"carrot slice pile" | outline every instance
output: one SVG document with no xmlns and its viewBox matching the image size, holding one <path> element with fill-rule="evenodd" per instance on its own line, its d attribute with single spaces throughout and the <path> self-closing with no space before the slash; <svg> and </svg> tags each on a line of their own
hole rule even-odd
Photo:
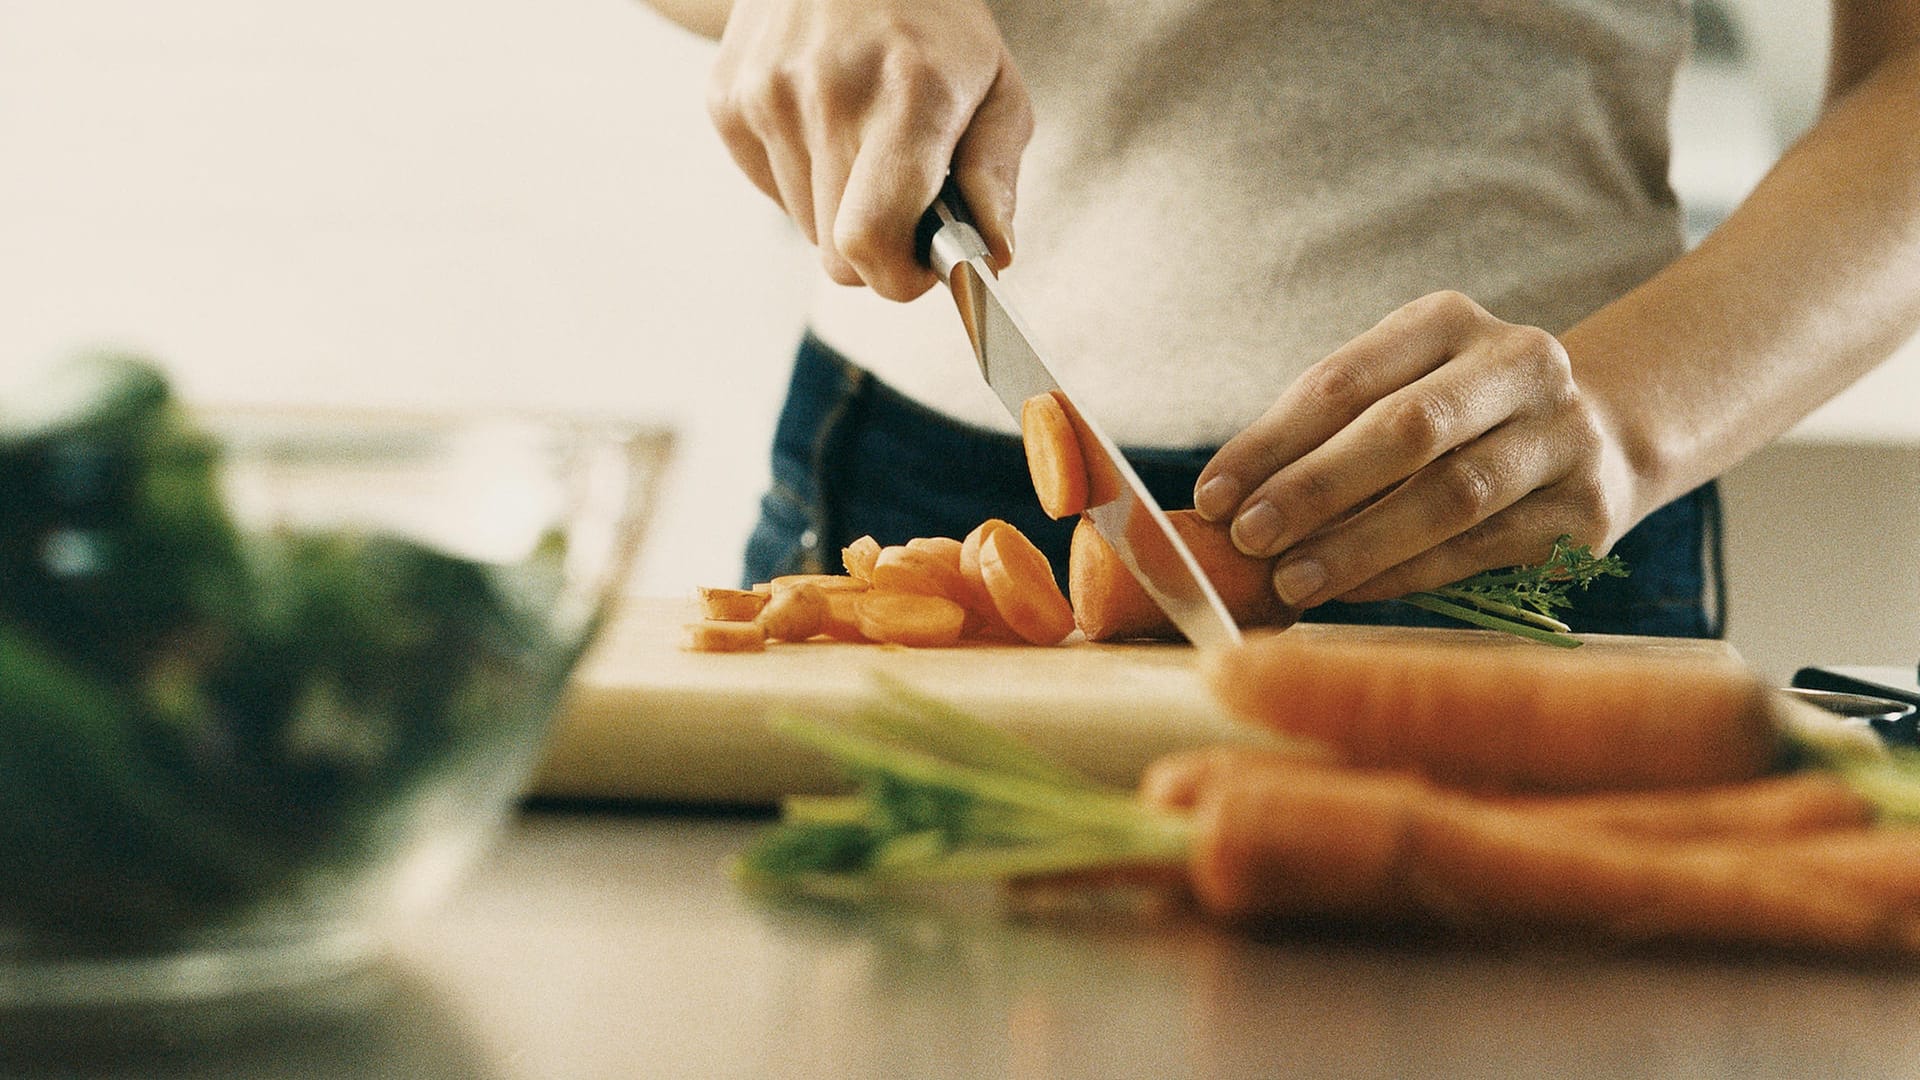
<svg viewBox="0 0 1920 1080">
<path fill-rule="evenodd" d="M 693 651 L 740 651 L 763 648 L 767 642 L 827 641 L 884 643 L 925 648 L 971 643 L 1058 644 L 1074 631 L 1071 606 L 1060 590 L 1046 556 L 1009 522 L 990 518 L 962 540 L 949 537 L 919 537 L 897 545 L 884 545 L 866 535 L 841 549 L 846 574 L 786 574 L 748 590 L 702 589 L 699 593 L 708 622 L 722 619 L 751 627 L 735 631 L 688 630 L 684 645 Z"/>
</svg>

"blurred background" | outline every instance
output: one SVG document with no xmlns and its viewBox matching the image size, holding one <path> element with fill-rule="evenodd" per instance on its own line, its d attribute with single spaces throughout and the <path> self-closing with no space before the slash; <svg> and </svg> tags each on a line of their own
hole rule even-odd
<svg viewBox="0 0 1920 1080">
<path fill-rule="evenodd" d="M 0 368 L 96 346 L 132 347 L 166 361 L 191 399 L 209 403 L 310 402 L 418 407 L 512 404 L 667 420 L 683 433 L 668 496 L 632 586 L 645 594 L 677 594 L 697 584 L 732 584 L 766 473 L 766 448 L 808 284 L 809 251 L 733 168 L 705 119 L 702 89 L 713 49 L 631 0 L 342 0 L 315 6 L 240 0 L 0 0 Z M 1728 477 L 1729 637 L 1766 676 L 1783 680 L 1801 663 L 1914 664 L 1920 648 L 1920 346 L 1913 346 Z M 1697 50 L 1677 89 L 1674 176 L 1696 234 L 1713 226 L 1817 111 L 1829 14 L 1818 0 L 1727 0 L 1696 3 Z"/>
</svg>

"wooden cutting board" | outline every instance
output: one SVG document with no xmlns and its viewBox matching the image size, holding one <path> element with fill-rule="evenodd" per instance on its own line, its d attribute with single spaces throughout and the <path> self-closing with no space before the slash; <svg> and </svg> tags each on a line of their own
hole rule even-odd
<svg viewBox="0 0 1920 1080">
<path fill-rule="evenodd" d="M 1026 740 L 1041 751 L 1116 786 L 1131 787 L 1147 763 L 1172 750 L 1227 741 L 1260 742 L 1265 736 L 1224 716 L 1208 697 L 1190 646 L 1158 643 L 1094 644 L 1075 639 L 1055 649 L 987 644 L 935 649 L 816 642 L 771 645 L 762 653 L 700 654 L 681 649 L 681 625 L 698 617 L 692 600 L 633 599 L 615 614 L 572 681 L 532 789 L 543 796 L 768 805 L 786 794 L 835 790 L 839 779 L 825 759 L 770 732 L 767 721 L 780 711 L 827 719 L 847 714 L 872 698 L 876 673 L 893 676 Z M 1684 639 L 1588 636 L 1586 650 L 1675 653 L 1716 665 L 1740 663 L 1724 642 Z M 1544 647 L 1490 632 L 1300 625 L 1287 633 L 1363 636 L 1390 648 L 1398 636 L 1465 635 L 1503 649 Z"/>
</svg>

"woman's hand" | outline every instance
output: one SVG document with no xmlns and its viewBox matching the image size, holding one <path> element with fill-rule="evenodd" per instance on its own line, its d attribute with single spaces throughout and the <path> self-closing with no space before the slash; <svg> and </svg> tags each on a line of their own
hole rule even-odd
<svg viewBox="0 0 1920 1080">
<path fill-rule="evenodd" d="M 1203 471 L 1196 486 L 1196 509 L 1211 520 L 1231 519 L 1234 544 L 1250 556 L 1281 556 L 1274 573 L 1274 589 L 1285 603 L 1300 610 L 1328 600 L 1374 601 L 1441 586 L 1488 568 L 1539 561 L 1561 534 L 1605 552 L 1631 524 L 1633 474 L 1601 408 L 1577 383 L 1566 349 L 1545 330 L 1502 322 L 1459 293 L 1436 293 L 1410 303 L 1305 372 L 1259 419 L 1225 445 Z"/>
<path fill-rule="evenodd" d="M 867 285 L 891 300 L 910 300 L 936 283 L 934 274 L 914 260 L 914 228 L 950 169 L 1000 267 L 1012 258 L 1011 221 L 1019 160 L 1033 129 L 1028 95 L 990 13 L 980 0 L 738 0 L 726 24 L 710 88 L 709 111 L 729 151 L 748 177 L 790 215 L 819 250 L 827 272 L 842 285 Z"/>
</svg>

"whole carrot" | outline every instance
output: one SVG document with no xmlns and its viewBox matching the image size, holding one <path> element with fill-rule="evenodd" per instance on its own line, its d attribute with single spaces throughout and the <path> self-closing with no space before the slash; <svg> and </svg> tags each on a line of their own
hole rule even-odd
<svg viewBox="0 0 1920 1080">
<path fill-rule="evenodd" d="M 1920 831 L 1899 828 L 1835 830 L 1786 839 L 1677 841 L 1627 836 L 1606 828 L 1576 826 L 1533 808 L 1477 798 L 1402 772 L 1305 768 L 1292 771 L 1216 769 L 1192 792 L 1195 835 L 1188 871 L 1196 898 L 1212 913 L 1230 919 L 1323 916 L 1365 920 L 1416 920 L 1505 933 L 1528 927 L 1596 934 L 1611 940 L 1757 945 L 1864 954 L 1920 955 Z"/>
<path fill-rule="evenodd" d="M 1480 795 L 1494 804 L 1535 815 L 1560 827 L 1601 830 L 1622 836 L 1677 841 L 1711 839 L 1765 841 L 1871 826 L 1877 817 L 1874 804 L 1839 776 L 1827 771 L 1814 770 L 1766 776 L 1747 781 L 1686 788 L 1549 795 Z M 1220 746 L 1171 754 L 1155 762 L 1142 776 L 1142 796 L 1159 805 L 1191 811 L 1204 787 L 1222 782 L 1221 778 L 1269 774 L 1277 784 L 1304 769 L 1338 767 L 1294 753 L 1239 746 Z"/>
<path fill-rule="evenodd" d="M 1072 536 L 1069 557 L 1069 591 L 1076 623 L 1090 641 L 1138 638 L 1176 639 L 1180 636 L 1170 620 L 1142 588 L 1108 542 L 1083 517 Z M 1233 546 L 1226 524 L 1207 522 L 1190 510 L 1173 510 L 1167 516 L 1239 625 L 1243 627 L 1278 627 L 1290 624 L 1298 615 L 1280 602 L 1271 585 L 1271 561 L 1246 557 Z"/>
<path fill-rule="evenodd" d="M 1767 771 L 1781 751 L 1781 739 L 1767 693 L 1743 666 L 1654 649 L 1634 651 L 1550 650 L 1486 631 L 1335 628 L 1304 624 L 1281 634 L 1259 636 L 1211 658 L 1206 680 L 1219 701 L 1235 715 L 1275 730 L 1320 741 L 1353 765 L 1413 769 L 1445 782 L 1476 788 L 1565 791 L 1682 787 L 1749 779 Z"/>
</svg>

